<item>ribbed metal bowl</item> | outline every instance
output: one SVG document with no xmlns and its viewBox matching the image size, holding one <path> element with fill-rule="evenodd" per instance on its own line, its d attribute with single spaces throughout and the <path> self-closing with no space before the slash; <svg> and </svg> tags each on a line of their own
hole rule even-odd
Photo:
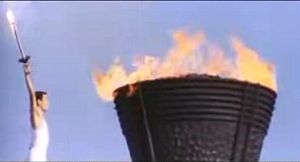
<svg viewBox="0 0 300 162">
<path fill-rule="evenodd" d="M 115 90 L 115 103 L 121 127 L 129 148 L 130 154 L 133 161 L 193 161 L 258 161 L 262 147 L 264 138 L 267 132 L 271 119 L 276 97 L 276 93 L 270 89 L 260 85 L 232 79 L 225 79 L 217 77 L 205 75 L 187 75 L 181 77 L 165 78 L 140 82 L 124 86 Z"/>
</svg>

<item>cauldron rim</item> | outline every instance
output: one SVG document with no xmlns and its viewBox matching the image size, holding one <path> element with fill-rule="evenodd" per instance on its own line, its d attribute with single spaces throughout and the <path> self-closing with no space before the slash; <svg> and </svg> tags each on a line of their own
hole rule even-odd
<svg viewBox="0 0 300 162">
<path fill-rule="evenodd" d="M 118 93 L 118 92 L 123 90 L 124 89 L 128 89 L 128 87 L 133 85 L 134 86 L 140 84 L 145 84 L 153 82 L 167 81 L 170 80 L 191 80 L 189 81 L 198 80 L 203 80 L 220 81 L 230 83 L 230 82 L 233 83 L 241 85 L 244 84 L 248 84 L 255 87 L 266 90 L 267 91 L 271 93 L 274 97 L 275 98 L 277 98 L 277 92 L 269 87 L 266 86 L 259 83 L 255 83 L 248 81 L 240 80 L 233 78 L 225 77 L 221 77 L 217 75 L 199 74 L 184 74 L 186 75 L 174 76 L 164 77 L 153 79 L 139 81 L 121 86 L 117 88 L 113 91 L 113 94 Z"/>
</svg>

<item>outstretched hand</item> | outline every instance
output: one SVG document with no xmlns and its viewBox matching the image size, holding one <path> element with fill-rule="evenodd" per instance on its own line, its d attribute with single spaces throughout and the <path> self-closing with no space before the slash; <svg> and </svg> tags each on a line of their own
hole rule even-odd
<svg viewBox="0 0 300 162">
<path fill-rule="evenodd" d="M 30 56 L 26 56 L 25 58 L 20 58 L 19 61 L 21 63 L 26 63 L 30 60 Z"/>
<path fill-rule="evenodd" d="M 24 60 L 23 58 L 18 61 L 22 63 L 23 63 L 23 68 L 26 75 L 30 74 L 31 72 L 31 67 L 30 58 L 28 55 Z"/>
</svg>

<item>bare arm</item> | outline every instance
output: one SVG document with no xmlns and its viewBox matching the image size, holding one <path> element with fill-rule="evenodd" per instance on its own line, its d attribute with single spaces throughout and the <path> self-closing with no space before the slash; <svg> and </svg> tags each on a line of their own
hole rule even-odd
<svg viewBox="0 0 300 162">
<path fill-rule="evenodd" d="M 30 66 L 29 62 L 25 63 L 24 62 L 23 69 L 24 67 L 24 72 L 26 84 L 27 89 L 29 93 L 30 98 L 30 102 L 31 104 L 35 104 L 35 88 L 32 80 L 31 73 L 31 64 Z"/>
<path fill-rule="evenodd" d="M 31 73 L 31 66 L 29 62 L 23 64 L 24 71 L 26 84 L 27 89 L 28 89 L 30 101 L 30 118 L 32 127 L 35 129 L 40 127 L 41 119 L 43 118 L 43 114 L 41 110 L 38 107 L 36 100 L 35 92 L 35 88 L 32 80 Z"/>
</svg>

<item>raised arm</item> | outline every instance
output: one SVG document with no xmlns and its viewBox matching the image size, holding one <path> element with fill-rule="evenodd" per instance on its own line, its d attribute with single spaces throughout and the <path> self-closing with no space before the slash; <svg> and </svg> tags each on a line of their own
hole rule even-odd
<svg viewBox="0 0 300 162">
<path fill-rule="evenodd" d="M 28 89 L 30 100 L 30 118 L 32 127 L 35 129 L 39 128 L 41 124 L 41 121 L 43 117 L 43 113 L 38 107 L 36 100 L 35 89 L 32 78 L 31 71 L 31 65 L 29 61 L 23 63 L 24 72 L 26 84 L 27 89 Z"/>
<path fill-rule="evenodd" d="M 31 75 L 31 66 L 29 61 L 25 63 L 24 62 L 23 66 L 25 78 L 26 84 L 27 89 L 29 93 L 31 106 L 35 106 L 32 104 L 36 104 L 35 101 L 35 90 Z"/>
</svg>

